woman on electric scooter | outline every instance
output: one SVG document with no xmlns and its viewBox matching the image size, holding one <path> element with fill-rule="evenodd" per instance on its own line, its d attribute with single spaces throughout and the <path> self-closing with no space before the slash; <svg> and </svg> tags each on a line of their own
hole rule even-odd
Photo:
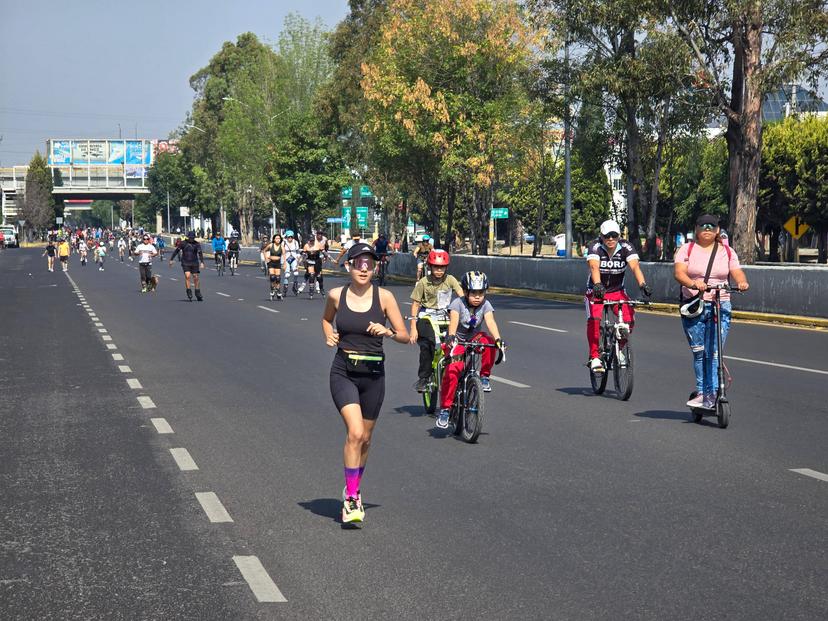
<svg viewBox="0 0 828 621">
<path fill-rule="evenodd" d="M 682 245 L 675 255 L 674 276 L 681 286 L 682 311 L 682 325 L 692 352 L 696 386 L 695 390 L 696 396 L 686 403 L 689 408 L 715 409 L 718 386 L 717 331 L 713 310 L 714 292 L 708 290 L 709 286 L 728 283 L 732 279 L 739 291 L 746 291 L 749 287 L 745 274 L 741 267 L 736 252 L 722 241 L 720 236 L 719 217 L 705 213 L 696 220 L 694 240 Z M 720 297 L 721 303 L 720 319 L 722 330 L 722 347 L 728 334 L 731 318 L 730 292 L 723 290 Z M 697 304 L 692 303 L 697 293 L 701 298 Z"/>
</svg>

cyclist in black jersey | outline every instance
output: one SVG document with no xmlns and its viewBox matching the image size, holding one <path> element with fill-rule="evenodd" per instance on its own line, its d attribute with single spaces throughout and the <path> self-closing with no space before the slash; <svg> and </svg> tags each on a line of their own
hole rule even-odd
<svg viewBox="0 0 828 621">
<path fill-rule="evenodd" d="M 408 343 L 408 334 L 396 300 L 391 292 L 372 285 L 371 280 L 378 258 L 370 245 L 361 242 L 348 250 L 346 268 L 350 275 L 350 282 L 345 286 L 333 289 L 328 295 L 322 322 L 326 345 L 338 348 L 330 370 L 330 386 L 332 398 L 346 426 L 347 434 L 344 449 L 345 489 L 343 493 L 342 522 L 346 523 L 363 522 L 365 514 L 360 492 L 360 484 L 367 460 L 371 438 L 384 398 L 385 383 L 384 356 L 382 342 L 383 337 L 392 338 L 399 343 Z M 390 322 L 392 327 L 386 328 L 386 322 Z"/>
<path fill-rule="evenodd" d="M 620 237 L 620 227 L 614 220 L 607 220 L 600 225 L 600 238 L 590 244 L 587 255 L 587 259 L 590 271 L 585 296 L 585 302 L 587 313 L 587 335 L 591 370 L 596 373 L 603 373 L 605 369 L 599 354 L 600 324 L 603 312 L 603 301 L 629 300 L 624 287 L 624 278 L 627 267 L 631 269 L 643 294 L 649 298 L 652 292 L 644 277 L 639 264 L 639 256 L 633 245 Z M 622 305 L 621 310 L 624 329 L 632 333 L 634 325 L 634 310 L 632 306 Z"/>
</svg>

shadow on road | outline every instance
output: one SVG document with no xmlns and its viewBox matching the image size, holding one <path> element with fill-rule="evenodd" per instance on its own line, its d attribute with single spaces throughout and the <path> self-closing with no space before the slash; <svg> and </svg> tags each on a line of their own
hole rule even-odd
<svg viewBox="0 0 828 621">
<path fill-rule="evenodd" d="M 412 417 L 423 417 L 427 416 L 425 409 L 422 405 L 418 404 L 412 404 L 410 405 L 405 405 L 394 408 L 394 411 L 398 413 L 403 413 L 407 414 Z"/>
<path fill-rule="evenodd" d="M 642 412 L 632 414 L 641 418 L 646 418 L 683 421 L 688 423 L 692 422 L 690 413 L 685 410 L 680 411 L 666 410 L 650 410 Z"/>
<path fill-rule="evenodd" d="M 304 502 L 296 503 L 301 507 L 316 515 L 330 519 L 336 522 L 340 522 L 341 513 L 343 504 L 341 500 L 334 498 L 323 498 Z M 382 505 L 369 503 L 363 503 L 365 509 L 380 507 Z"/>
<path fill-rule="evenodd" d="M 569 395 L 592 396 L 601 396 L 599 395 L 595 395 L 593 391 L 589 388 L 585 387 L 565 387 L 561 388 L 557 388 L 556 391 L 564 393 Z"/>
</svg>

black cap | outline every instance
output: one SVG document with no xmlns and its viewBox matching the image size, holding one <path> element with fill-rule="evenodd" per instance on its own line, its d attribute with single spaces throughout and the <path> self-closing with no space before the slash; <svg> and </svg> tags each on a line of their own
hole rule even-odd
<svg viewBox="0 0 828 621">
<path fill-rule="evenodd" d="M 191 231 L 187 233 L 187 238 L 190 240 L 194 240 L 195 238 L 195 232 Z"/>
<path fill-rule="evenodd" d="M 719 217 L 709 214 L 703 214 L 698 217 L 695 224 L 698 228 L 699 227 L 706 224 L 711 224 L 717 227 L 719 226 Z"/>
<path fill-rule="evenodd" d="M 374 251 L 373 247 L 366 243 L 356 243 L 349 249 L 346 257 L 348 261 L 350 261 L 361 255 L 369 254 L 376 260 L 378 259 L 378 255 Z"/>
</svg>

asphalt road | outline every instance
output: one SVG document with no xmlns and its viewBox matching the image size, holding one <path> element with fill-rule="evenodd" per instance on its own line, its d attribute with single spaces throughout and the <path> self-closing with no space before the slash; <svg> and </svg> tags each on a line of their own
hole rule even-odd
<svg viewBox="0 0 828 621">
<path fill-rule="evenodd" d="M 47 272 L 37 250 L 0 253 L 0 493 L 0 618 L 30 618 L 407 619 L 817 619 L 828 618 L 828 369 L 826 332 L 734 323 L 726 353 L 734 377 L 730 428 L 691 423 L 684 404 L 692 384 L 691 357 L 677 317 L 640 313 L 634 336 L 637 387 L 629 402 L 589 394 L 583 309 L 577 305 L 506 296 L 491 296 L 510 353 L 488 398 L 484 433 L 474 446 L 433 429 L 412 388 L 418 349 L 387 342 L 387 393 L 362 487 L 368 514 L 363 529 L 343 529 L 339 522 L 343 428 L 328 391 L 329 351 L 320 335 L 321 298 L 268 302 L 266 281 L 250 266 L 234 277 L 204 273 L 204 303 L 186 303 L 180 267 L 155 266 L 162 279 L 156 295 L 140 295 L 136 265 L 109 260 L 103 273 L 73 261 L 68 275 Z M 401 304 L 411 287 L 391 285 Z"/>
</svg>

